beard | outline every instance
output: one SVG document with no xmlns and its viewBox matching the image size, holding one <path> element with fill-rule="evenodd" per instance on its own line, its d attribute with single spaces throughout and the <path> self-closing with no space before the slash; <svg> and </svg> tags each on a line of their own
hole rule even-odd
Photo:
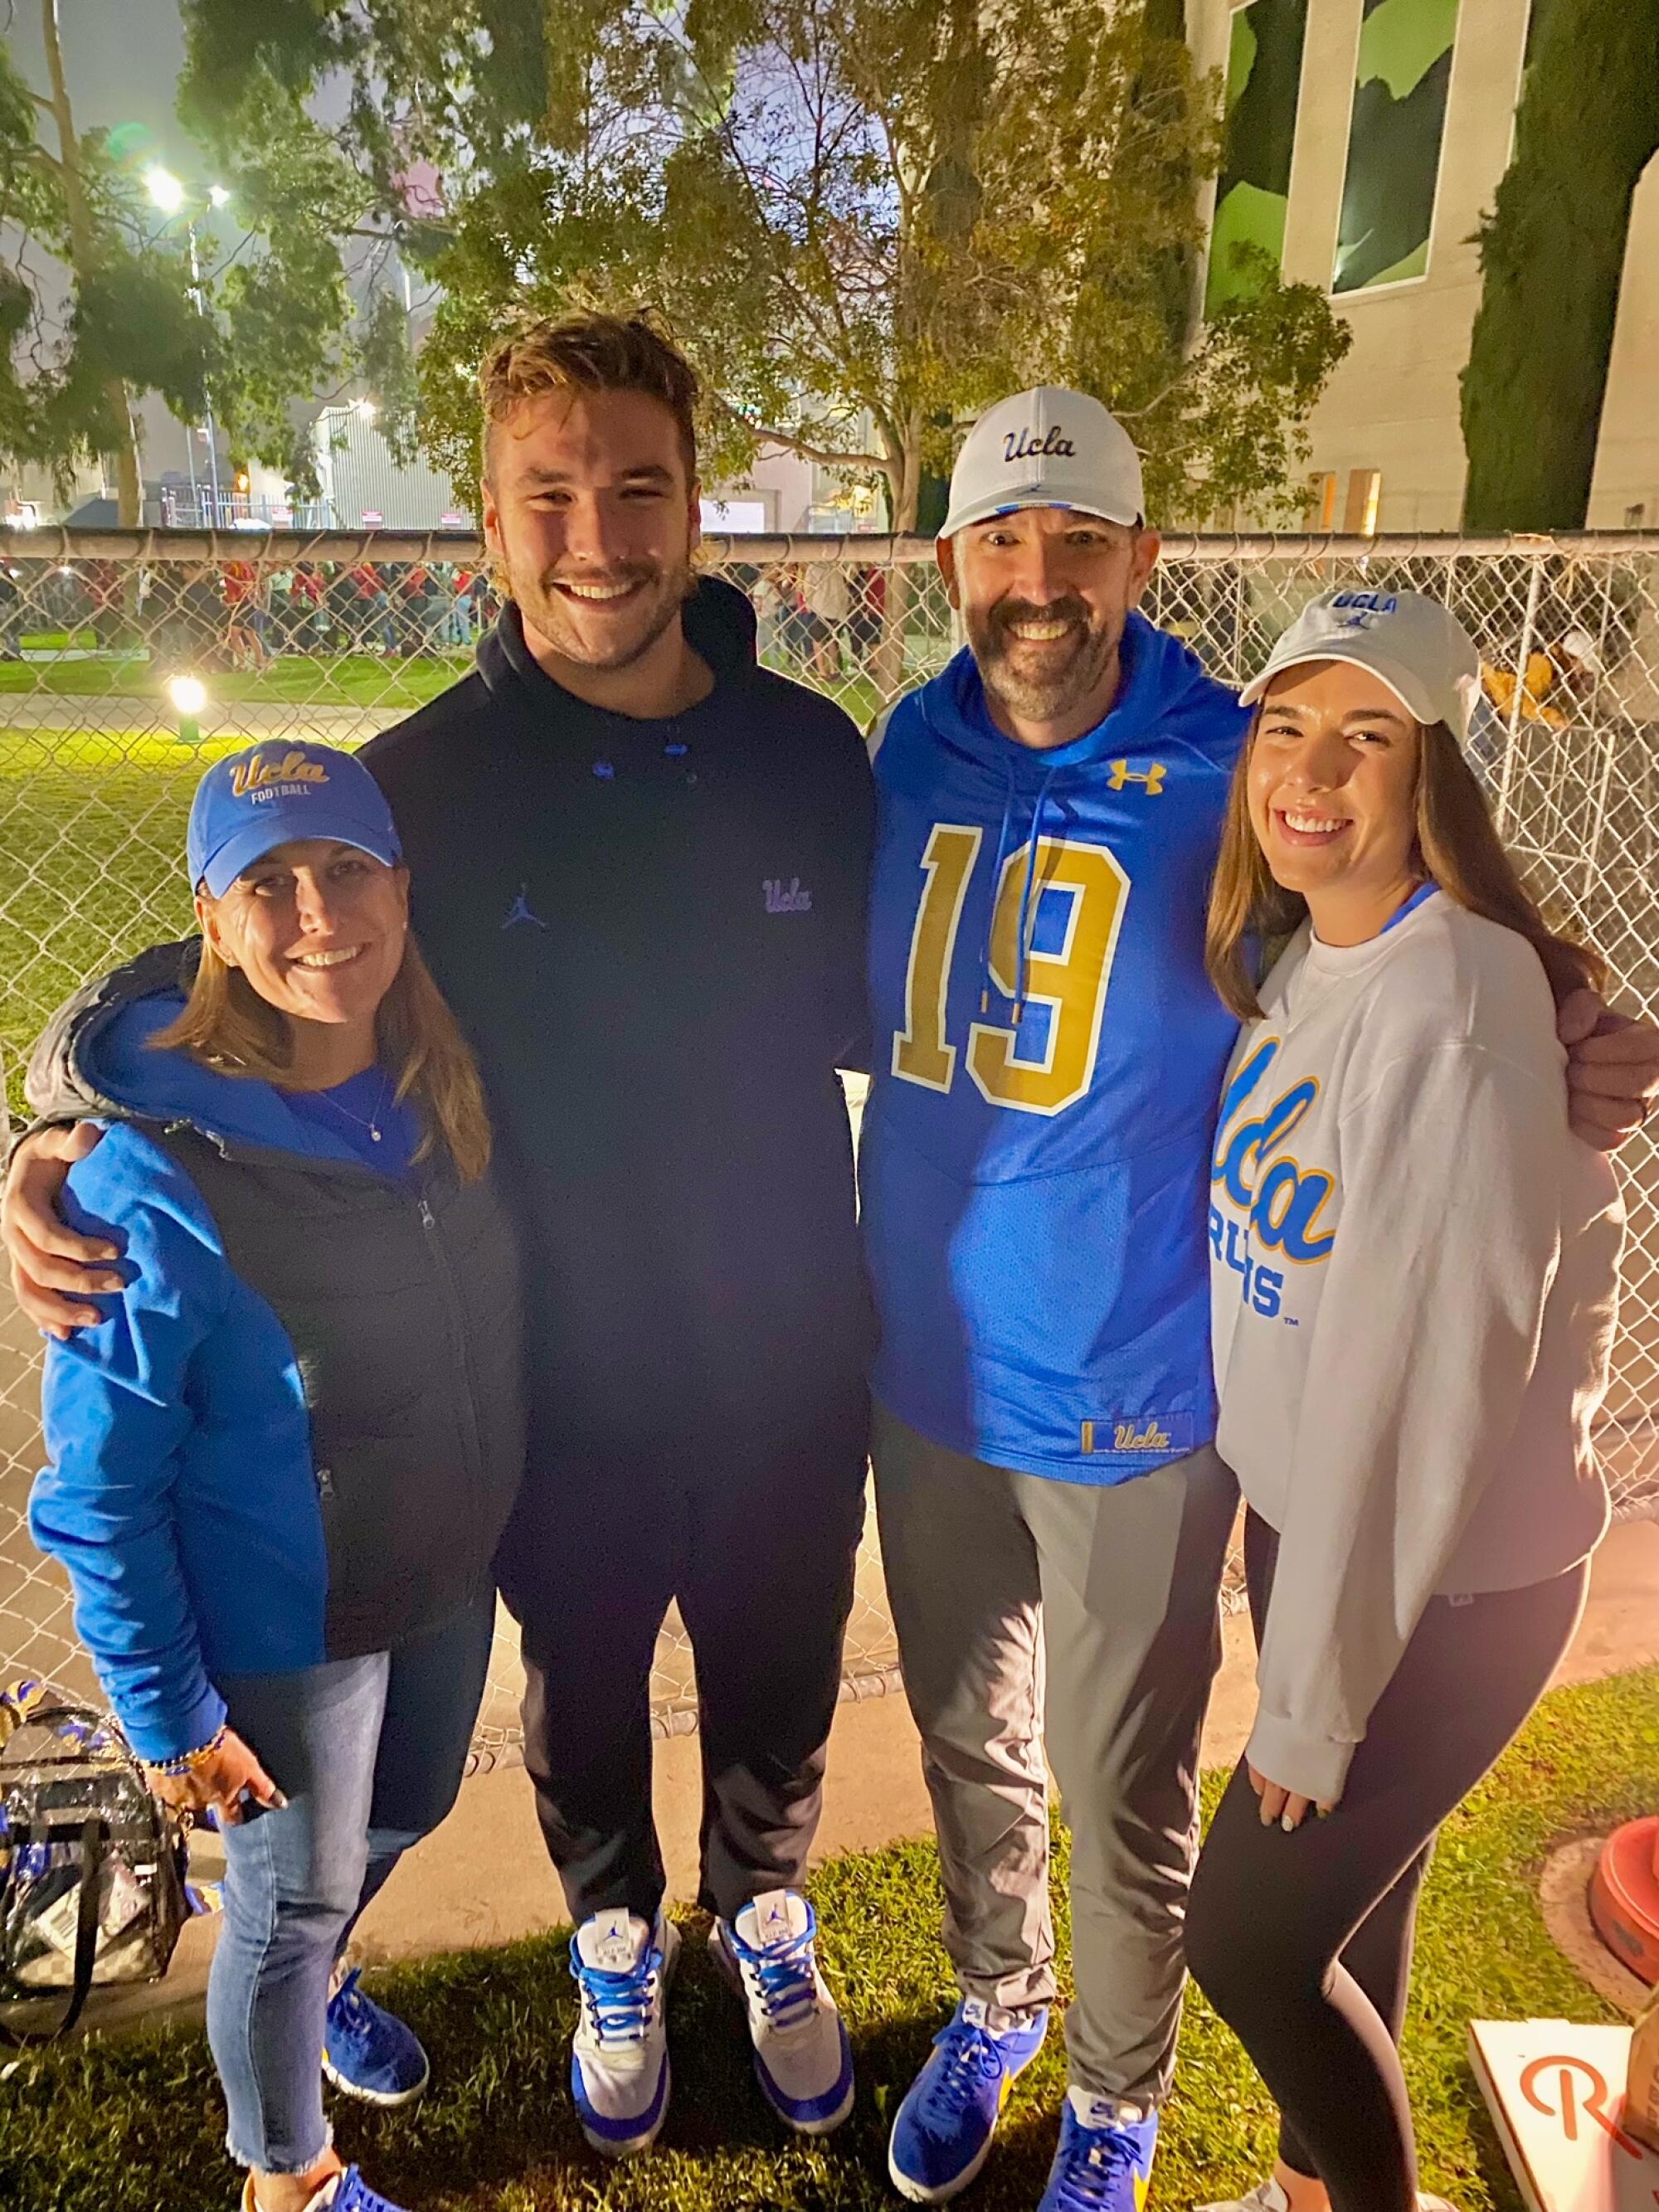
<svg viewBox="0 0 1659 2212">
<path fill-rule="evenodd" d="M 695 588 L 696 580 L 689 557 L 668 563 L 643 561 L 619 562 L 602 574 L 583 573 L 579 580 L 589 584 L 630 584 L 639 587 L 628 601 L 613 612 L 601 605 L 585 606 L 557 588 L 563 580 L 556 568 L 528 574 L 509 561 L 507 582 L 525 620 L 563 659 L 591 669 L 613 671 L 628 667 L 644 655 L 678 617 L 682 605 Z"/>
<path fill-rule="evenodd" d="M 964 609 L 964 618 L 969 642 L 987 692 L 1022 720 L 1040 723 L 1060 720 L 1073 714 L 1099 686 L 1115 661 L 1126 623 L 1123 612 L 1102 614 L 1073 594 L 1043 605 L 1007 599 L 988 609 Z M 1066 623 L 1070 627 L 1062 637 L 1041 643 L 1019 640 L 1012 634 L 1014 624 L 1037 621 Z"/>
</svg>

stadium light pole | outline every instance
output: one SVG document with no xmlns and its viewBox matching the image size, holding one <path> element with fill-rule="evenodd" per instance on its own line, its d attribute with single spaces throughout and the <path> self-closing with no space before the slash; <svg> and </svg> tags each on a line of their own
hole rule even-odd
<svg viewBox="0 0 1659 2212">
<path fill-rule="evenodd" d="M 206 319 L 207 308 L 201 284 L 196 222 L 200 208 L 186 211 L 187 191 L 181 179 L 161 165 L 153 163 L 145 173 L 145 181 L 152 202 L 171 219 L 185 212 L 191 279 L 191 295 L 198 313 Z M 216 453 L 216 423 L 210 400 L 205 415 L 210 483 L 215 528 L 220 521 L 221 496 Z M 215 210 L 223 208 L 232 197 L 228 188 L 216 184 L 209 187 L 206 204 Z M 198 485 L 193 447 L 194 426 L 186 425 L 188 458 L 193 493 Z"/>
</svg>

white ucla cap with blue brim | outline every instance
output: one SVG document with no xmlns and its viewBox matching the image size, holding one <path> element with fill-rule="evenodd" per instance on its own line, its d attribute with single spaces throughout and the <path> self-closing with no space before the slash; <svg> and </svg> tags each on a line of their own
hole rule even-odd
<svg viewBox="0 0 1659 2212">
<path fill-rule="evenodd" d="M 1023 392 L 992 406 L 970 429 L 952 471 L 948 514 L 939 537 L 946 539 L 971 525 L 1032 506 L 1070 508 L 1130 526 L 1139 524 L 1146 513 L 1140 457 L 1123 425 L 1094 397 L 1062 387 L 1042 386 Z"/>
<path fill-rule="evenodd" d="M 1245 686 L 1240 696 L 1246 706 L 1257 702 L 1274 678 L 1291 667 L 1338 659 L 1366 668 L 1386 686 L 1416 721 L 1425 726 L 1445 722 L 1461 745 L 1468 741 L 1472 715 L 1480 696 L 1480 658 L 1474 639 L 1442 603 L 1413 592 L 1350 586 L 1322 595 L 1310 603 L 1279 637 L 1261 672 Z"/>
</svg>

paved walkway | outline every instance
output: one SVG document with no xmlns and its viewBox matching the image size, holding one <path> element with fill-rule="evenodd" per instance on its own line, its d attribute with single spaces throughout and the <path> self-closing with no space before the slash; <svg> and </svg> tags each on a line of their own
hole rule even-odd
<svg viewBox="0 0 1659 2212">
<path fill-rule="evenodd" d="M 202 738 L 283 736 L 339 744 L 365 739 L 416 712 L 413 706 L 375 706 L 271 700 L 218 702 L 210 699 L 198 720 Z M 0 694 L 0 732 L 64 729 L 87 733 L 172 732 L 176 720 L 169 702 L 154 695 L 82 695 L 33 692 L 26 694 Z"/>
</svg>

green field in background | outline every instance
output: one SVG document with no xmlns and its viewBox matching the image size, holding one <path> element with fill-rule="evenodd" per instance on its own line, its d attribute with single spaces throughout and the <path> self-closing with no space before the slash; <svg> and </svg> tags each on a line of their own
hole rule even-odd
<svg viewBox="0 0 1659 2212">
<path fill-rule="evenodd" d="M 193 927 L 183 864 L 185 830 L 195 783 L 207 762 L 251 741 L 246 734 L 231 734 L 186 747 L 172 733 L 172 709 L 157 695 L 150 727 L 112 729 L 64 725 L 33 730 L 0 726 L 0 976 L 4 985 L 0 1036 L 7 1096 L 14 1113 L 23 1109 L 22 1079 L 29 1046 L 55 1006 L 84 981 L 158 939 Z M 461 661 L 396 663 L 353 657 L 330 661 L 281 660 L 262 677 L 213 677 L 210 696 L 222 704 L 261 702 L 332 710 L 353 707 L 410 711 L 455 680 Z M 149 697 L 155 689 L 145 664 L 101 659 L 46 667 L 0 663 L 0 719 L 6 692 L 47 692 L 64 701 L 83 697 L 94 722 L 99 696 Z M 861 676 L 836 688 L 833 695 L 863 730 L 880 711 L 880 694 Z"/>
</svg>

